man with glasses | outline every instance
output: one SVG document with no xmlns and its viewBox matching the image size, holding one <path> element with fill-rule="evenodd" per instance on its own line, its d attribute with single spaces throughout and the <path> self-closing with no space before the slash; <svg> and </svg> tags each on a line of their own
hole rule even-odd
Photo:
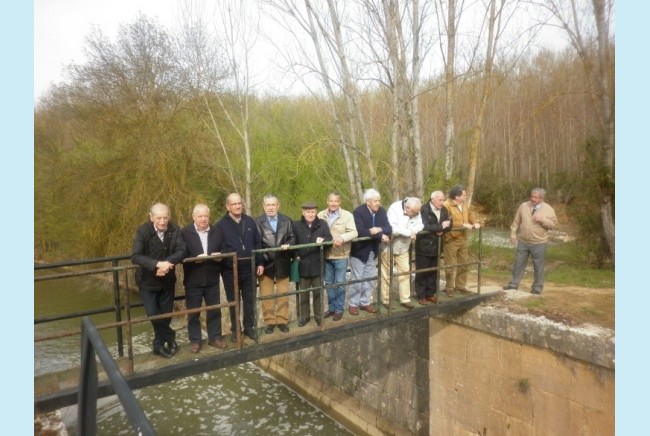
<svg viewBox="0 0 650 436">
<path fill-rule="evenodd" d="M 222 253 L 237 253 L 238 263 L 237 262 L 238 282 L 243 310 L 243 333 L 251 339 L 255 339 L 254 301 L 255 295 L 255 287 L 251 270 L 252 250 L 258 250 L 262 248 L 261 238 L 254 220 L 243 212 L 243 205 L 241 196 L 236 193 L 230 193 L 226 200 L 226 214 L 215 224 L 222 232 L 224 243 Z M 224 259 L 222 267 L 222 276 L 227 299 L 230 303 L 235 301 L 235 281 L 233 265 L 233 261 L 230 257 Z M 230 307 L 231 333 L 231 341 L 236 342 L 237 332 L 240 327 L 239 321 L 236 317 L 235 307 Z M 263 256 L 259 253 L 255 259 L 256 270 L 255 272 L 258 277 L 264 273 Z"/>
</svg>

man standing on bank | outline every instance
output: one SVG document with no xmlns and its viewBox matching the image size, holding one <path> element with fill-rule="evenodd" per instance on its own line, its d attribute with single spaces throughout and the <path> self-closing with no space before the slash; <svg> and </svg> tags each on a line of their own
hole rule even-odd
<svg viewBox="0 0 650 436">
<path fill-rule="evenodd" d="M 220 288 L 219 284 L 221 259 L 211 259 L 202 261 L 188 262 L 183 264 L 186 301 L 187 309 L 200 308 L 204 299 L 206 306 L 220 305 Z M 201 257 L 220 254 L 223 238 L 221 231 L 215 226 L 210 226 L 210 210 L 206 204 L 196 204 L 193 209 L 192 216 L 193 222 L 181 229 L 181 235 L 186 246 L 186 257 Z M 208 345 L 221 349 L 227 348 L 222 338 L 221 319 L 221 309 L 206 310 L 206 324 L 208 336 Z M 200 316 L 201 312 L 188 314 L 188 333 L 191 353 L 198 353 L 202 346 L 202 337 Z"/>
<path fill-rule="evenodd" d="M 316 288 L 311 291 L 299 293 L 298 322 L 299 327 L 306 325 L 310 320 L 310 293 L 313 300 L 313 312 L 317 325 L 321 325 L 323 311 L 321 297 L 321 290 L 316 287 L 322 287 L 322 266 L 319 246 L 298 249 L 295 254 L 299 261 L 300 289 L 305 290 L 311 288 Z M 307 202 L 302 205 L 302 218 L 294 222 L 294 228 L 297 245 L 319 243 L 332 241 L 332 236 L 326 221 L 317 218 L 317 204 L 312 202 Z"/>
<path fill-rule="evenodd" d="M 423 225 L 423 232 L 417 235 L 415 246 L 416 260 L 416 270 L 438 267 L 438 253 L 442 233 L 450 230 L 450 218 L 447 210 L 443 205 L 445 198 L 443 191 L 434 191 L 430 197 L 430 201 L 423 205 L 420 213 Z M 415 289 L 419 304 L 424 305 L 437 302 L 438 273 L 437 269 L 432 271 L 420 272 L 415 273 Z"/>
<path fill-rule="evenodd" d="M 532 294 L 542 294 L 544 282 L 544 261 L 548 238 L 548 231 L 557 228 L 558 224 L 557 218 L 553 208 L 548 204 L 544 202 L 546 191 L 541 188 L 536 188 L 531 191 L 530 200 L 523 203 L 519 206 L 511 226 L 511 243 L 516 246 L 516 253 L 511 280 L 508 285 L 504 286 L 504 290 L 518 289 L 520 281 L 524 273 L 529 256 L 531 257 L 534 270 L 534 279 L 531 290 Z"/>
<path fill-rule="evenodd" d="M 452 230 L 444 234 L 444 243 L 443 247 L 445 263 L 445 266 L 462 264 L 462 266 L 445 268 L 446 291 L 447 296 L 453 296 L 455 292 L 466 293 L 470 293 L 466 287 L 468 268 L 465 264 L 469 261 L 468 234 L 468 230 L 475 229 L 479 229 L 480 225 L 474 214 L 469 212 L 469 207 L 466 202 L 467 195 L 463 185 L 457 185 L 452 187 L 449 193 L 449 198 L 445 201 L 444 205 L 450 215 L 452 226 Z"/>
<path fill-rule="evenodd" d="M 408 197 L 391 204 L 387 212 L 387 217 L 392 229 L 392 243 L 384 248 L 381 253 L 382 266 L 381 271 L 382 282 L 381 293 L 382 304 L 387 308 L 389 304 L 391 271 L 394 263 L 398 273 L 406 273 L 410 271 L 410 248 L 418 233 L 422 230 L 423 226 L 420 214 L 422 203 L 420 199 L 415 197 Z M 410 285 L 411 279 L 410 275 L 401 275 L 397 277 L 400 304 L 409 310 L 415 307 L 410 298 Z M 391 247 L 393 261 L 391 263 Z"/>
<path fill-rule="evenodd" d="M 278 198 L 274 195 L 268 194 L 263 197 L 263 208 L 265 212 L 255 220 L 257 227 L 262 239 L 262 248 L 273 248 L 280 247 L 284 250 L 288 249 L 290 245 L 295 245 L 296 240 L 293 230 L 293 224 L 290 218 L 278 212 L 280 205 Z M 289 278 L 291 270 L 291 257 L 289 251 L 273 251 L 264 253 L 264 273 L 258 277 L 260 293 L 262 297 L 274 295 L 274 283 L 278 294 L 286 294 L 289 290 Z M 288 332 L 289 306 L 289 297 L 278 297 L 277 299 L 262 300 L 262 311 L 266 334 L 271 334 L 276 326 L 283 332 Z M 274 310 L 277 304 L 277 312 Z"/>
<path fill-rule="evenodd" d="M 170 221 L 171 217 L 169 207 L 161 203 L 156 203 L 151 208 L 149 214 L 149 220 L 137 228 L 133 243 L 131 260 L 133 264 L 140 266 L 136 271 L 135 277 L 147 316 L 152 316 L 171 313 L 173 308 L 176 278 L 174 266 L 183 260 L 185 253 L 185 244 L 180 235 L 180 228 Z M 177 353 L 176 333 L 171 327 L 171 317 L 151 321 L 154 331 L 153 354 L 169 358 Z"/>
<path fill-rule="evenodd" d="M 370 188 L 365 191 L 363 197 L 364 204 L 357 207 L 353 213 L 359 238 L 370 236 L 370 240 L 353 242 L 350 255 L 351 280 L 365 280 L 350 285 L 349 310 L 350 315 L 359 315 L 359 309 L 375 314 L 378 310 L 371 304 L 373 291 L 376 281 L 367 279 L 377 276 L 377 266 L 380 243 L 386 243 L 390 241 L 389 237 L 392 233 L 392 227 L 388 221 L 387 212 L 381 205 L 381 196 L 377 190 Z"/>
<path fill-rule="evenodd" d="M 333 243 L 326 256 L 325 273 L 325 283 L 329 285 L 336 283 L 339 285 L 327 288 L 328 302 L 328 309 L 324 314 L 324 318 L 331 317 L 335 321 L 341 320 L 343 314 L 346 295 L 346 288 L 343 284 L 346 280 L 346 274 L 351 246 L 351 241 L 358 236 L 352 213 L 341 208 L 341 195 L 336 192 L 331 192 L 327 198 L 327 208 L 318 213 L 318 218 L 327 221 L 333 239 Z"/>
<path fill-rule="evenodd" d="M 223 253 L 237 253 L 238 261 L 238 284 L 243 305 L 243 333 L 250 338 L 255 339 L 254 301 L 255 297 L 255 285 L 251 271 L 251 262 L 252 250 L 257 250 L 262 248 L 261 238 L 254 220 L 249 216 L 243 213 L 243 203 L 240 195 L 236 193 L 230 193 L 226 200 L 226 214 L 220 219 L 216 225 L 222 232 L 224 241 Z M 235 301 L 235 288 L 233 262 L 232 258 L 226 258 L 222 263 L 222 277 L 227 298 L 229 302 Z M 230 307 L 231 333 L 231 341 L 236 342 L 237 334 L 240 324 L 236 317 L 235 307 Z M 264 273 L 263 254 L 258 254 L 255 259 L 256 269 L 255 273 L 259 277 Z"/>
</svg>

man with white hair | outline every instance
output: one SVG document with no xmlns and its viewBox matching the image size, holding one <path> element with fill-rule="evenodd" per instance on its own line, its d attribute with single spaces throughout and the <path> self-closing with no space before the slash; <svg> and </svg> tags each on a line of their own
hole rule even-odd
<svg viewBox="0 0 650 436">
<path fill-rule="evenodd" d="M 386 209 L 381 207 L 381 197 L 378 191 L 372 188 L 365 191 L 363 197 L 364 204 L 357 207 L 353 213 L 355 224 L 359 238 L 370 237 L 370 240 L 360 241 L 353 241 L 350 256 L 351 280 L 365 280 L 350 285 L 349 310 L 350 315 L 359 315 L 359 309 L 372 313 L 377 313 L 376 309 L 372 303 L 372 292 L 376 281 L 369 279 L 377 276 L 377 261 L 380 243 L 386 243 L 390 241 L 389 237 L 392 233 L 392 228 L 388 220 Z"/>
<path fill-rule="evenodd" d="M 171 215 L 168 205 L 157 203 L 151 207 L 148 220 L 137 228 L 132 248 L 132 263 L 141 266 L 136 271 L 135 276 L 147 317 L 155 316 L 172 312 L 176 282 L 175 265 L 182 261 L 185 255 L 185 244 L 181 236 L 179 227 L 170 221 Z M 176 333 L 171 327 L 171 317 L 151 321 L 154 331 L 153 354 L 169 358 L 177 353 Z"/>
<path fill-rule="evenodd" d="M 391 204 L 387 212 L 388 220 L 392 229 L 392 243 L 385 246 L 381 253 L 381 260 L 382 264 L 381 273 L 382 280 L 381 295 L 382 303 L 385 307 L 389 307 L 390 283 L 390 277 L 393 264 L 395 265 L 398 273 L 405 273 L 410 271 L 409 258 L 409 251 L 411 243 L 415 241 L 417 233 L 421 231 L 423 227 L 420 211 L 422 203 L 418 197 L 407 197 Z M 415 307 L 410 298 L 410 275 L 399 275 L 398 279 L 399 299 L 402 306 L 410 310 Z M 390 260 L 392 250 L 392 262 Z"/>
<path fill-rule="evenodd" d="M 187 309 L 200 308 L 203 302 L 208 306 L 220 304 L 220 287 L 219 283 L 221 258 L 183 263 L 186 304 Z M 193 222 L 181 229 L 181 235 L 186 245 L 186 257 L 197 258 L 220 254 L 223 243 L 223 236 L 220 229 L 215 226 L 210 226 L 210 208 L 204 204 L 197 204 L 193 209 L 192 216 Z M 227 348 L 222 338 L 221 316 L 221 309 L 213 309 L 206 312 L 206 324 L 208 336 L 208 345 L 221 349 Z M 202 338 L 200 313 L 187 314 L 188 335 L 190 342 L 190 351 L 197 354 L 202 348 Z"/>
</svg>

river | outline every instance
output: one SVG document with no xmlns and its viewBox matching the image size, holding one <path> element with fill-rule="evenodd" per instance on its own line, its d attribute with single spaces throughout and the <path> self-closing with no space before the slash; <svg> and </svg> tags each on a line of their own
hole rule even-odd
<svg viewBox="0 0 650 436">
<path fill-rule="evenodd" d="M 311 404 L 253 364 L 248 363 L 157 385 L 135 391 L 136 397 L 159 435 L 254 435 L 258 434 L 301 435 L 350 435 L 348 431 Z M 35 282 L 34 293 L 35 318 L 112 305 L 111 285 L 85 278 L 70 278 L 60 280 Z M 34 352 L 34 374 L 38 375 L 73 367 L 79 365 L 80 347 L 79 335 L 66 338 L 35 343 Z M 129 435 L 133 433 L 120 403 L 114 396 L 98 401 L 98 435 Z M 79 329 L 80 318 L 35 325 L 34 329 L 36 337 L 56 331 Z M 134 327 L 133 349 L 149 349 L 151 341 L 151 328 L 147 323 Z M 69 435 L 76 435 L 76 407 L 68 407 L 61 410 Z M 102 331 L 102 335 L 110 350 L 116 350 L 115 329 Z M 113 321 L 113 314 L 92 315 L 95 325 Z M 142 308 L 134 310 L 133 316 L 143 316 Z"/>
</svg>

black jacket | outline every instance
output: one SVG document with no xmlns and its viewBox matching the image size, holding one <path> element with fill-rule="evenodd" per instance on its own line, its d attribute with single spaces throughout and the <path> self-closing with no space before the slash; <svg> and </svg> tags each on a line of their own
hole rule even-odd
<svg viewBox="0 0 650 436">
<path fill-rule="evenodd" d="M 246 214 L 242 214 L 240 224 L 236 223 L 230 216 L 227 211 L 224 216 L 214 225 L 221 230 L 224 240 L 224 244 L 222 253 L 229 253 L 236 252 L 239 259 L 239 274 L 245 274 L 250 271 L 250 267 L 252 250 L 257 250 L 262 248 L 261 239 L 254 220 Z M 232 258 L 224 258 L 222 268 L 232 268 Z M 256 265 L 263 265 L 263 258 L 262 254 L 258 254 L 255 259 Z M 246 269 L 241 269 L 243 265 Z"/>
<path fill-rule="evenodd" d="M 212 286 L 219 283 L 221 264 L 221 259 L 211 259 L 201 262 L 189 262 L 183 264 L 184 276 L 183 282 L 186 287 L 201 287 Z M 223 241 L 223 236 L 220 229 L 215 226 L 210 226 L 208 232 L 207 253 L 204 253 L 203 248 L 199 234 L 196 229 L 195 224 L 192 223 L 181 229 L 181 235 L 186 247 L 186 253 L 185 257 L 196 257 L 202 254 L 210 254 L 222 251 Z"/>
<path fill-rule="evenodd" d="M 438 257 L 438 246 L 442 239 L 437 233 L 443 233 L 451 230 L 451 225 L 445 229 L 442 228 L 442 222 L 450 219 L 449 214 L 446 208 L 442 207 L 440 211 L 440 221 L 433 212 L 432 203 L 428 202 L 422 206 L 420 213 L 422 221 L 424 226 L 423 231 L 417 235 L 415 243 L 415 249 L 416 255 L 434 257 Z"/>
<path fill-rule="evenodd" d="M 294 233 L 292 220 L 287 216 L 277 213 L 277 229 L 275 233 L 264 214 L 255 219 L 256 224 L 262 240 L 262 248 L 272 248 L 279 247 L 284 244 L 295 245 L 296 239 Z M 269 277 L 284 278 L 289 277 L 290 273 L 291 253 L 288 251 L 276 251 L 263 253 L 264 259 L 264 275 Z"/>
<path fill-rule="evenodd" d="M 160 240 L 152 222 L 148 221 L 137 228 L 132 248 L 132 263 L 140 266 L 135 273 L 136 282 L 140 289 L 154 292 L 173 289 L 176 282 L 176 274 L 175 269 L 162 277 L 156 277 L 156 265 L 159 261 L 166 260 L 175 265 L 181 262 L 185 256 L 185 244 L 180 235 L 180 229 L 176 224 L 169 222 L 168 227 L 164 234 L 164 241 Z"/>
<path fill-rule="evenodd" d="M 307 244 L 316 242 L 316 238 L 321 237 L 326 241 L 332 241 L 332 236 L 327 221 L 316 218 L 310 228 L 303 216 L 301 219 L 294 221 L 293 226 L 297 244 Z M 316 277 L 320 276 L 322 267 L 320 253 L 320 247 L 316 246 L 315 247 L 303 248 L 294 251 L 294 255 L 300 257 L 299 268 L 300 277 Z M 329 245 L 324 248 L 323 260 L 326 255 L 326 250 L 330 247 Z"/>
</svg>

